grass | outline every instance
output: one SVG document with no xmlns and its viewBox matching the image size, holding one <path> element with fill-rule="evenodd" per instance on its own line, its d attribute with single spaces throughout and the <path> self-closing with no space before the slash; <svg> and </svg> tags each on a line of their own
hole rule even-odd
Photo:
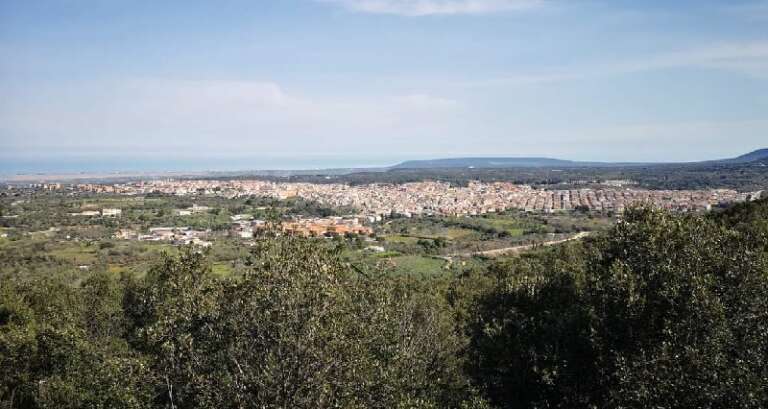
<svg viewBox="0 0 768 409">
<path fill-rule="evenodd" d="M 468 225 L 475 226 L 480 229 L 491 229 L 500 232 L 506 232 L 509 236 L 516 237 L 524 235 L 526 231 L 526 226 L 531 224 L 529 222 L 523 221 L 517 218 L 511 218 L 499 215 L 492 215 L 492 216 L 465 218 L 454 218 L 453 221 L 464 223 Z M 464 230 L 469 230 L 465 228 Z"/>
<path fill-rule="evenodd" d="M 127 270 L 124 266 L 117 264 L 111 264 L 111 263 L 107 265 L 107 272 L 113 274 L 117 275 Z"/>
<path fill-rule="evenodd" d="M 438 227 L 440 228 L 424 229 L 414 229 L 414 231 L 408 234 L 397 234 L 386 236 L 386 242 L 409 244 L 416 244 L 420 238 L 427 239 L 435 239 L 441 237 L 450 240 L 458 240 L 468 238 L 477 234 L 474 230 L 458 227 L 446 227 L 448 228 Z"/>
<path fill-rule="evenodd" d="M 152 242 L 146 242 L 144 249 L 144 253 L 148 253 L 152 255 L 159 255 L 162 253 L 166 253 L 170 255 L 177 255 L 179 251 L 179 248 L 168 243 L 162 242 L 158 243 Z"/>
<path fill-rule="evenodd" d="M 53 256 L 68 262 L 71 262 L 75 265 L 86 265 L 95 263 L 97 260 L 97 247 L 93 246 L 88 246 L 78 243 L 71 244 L 67 243 L 69 245 L 55 249 L 49 253 Z"/>
<path fill-rule="evenodd" d="M 218 277 L 227 277 L 233 274 L 234 270 L 229 262 L 217 262 L 212 264 L 211 270 L 212 274 Z"/>
<path fill-rule="evenodd" d="M 396 257 L 401 255 L 402 254 L 396 251 L 386 251 L 384 252 L 378 253 L 374 253 L 374 257 L 379 258 L 383 258 Z"/>
<path fill-rule="evenodd" d="M 418 238 L 409 236 L 399 235 L 393 235 L 389 236 L 385 236 L 387 237 L 385 238 L 387 242 L 397 243 L 410 244 L 415 244 L 418 240 Z"/>
<path fill-rule="evenodd" d="M 475 231 L 468 229 L 455 227 L 445 228 L 445 233 L 444 237 L 445 237 L 451 240 L 455 240 L 462 239 L 466 238 L 470 236 L 476 235 Z"/>
<path fill-rule="evenodd" d="M 376 265 L 383 267 L 387 273 L 402 275 L 433 276 L 441 274 L 446 271 L 442 268 L 446 265 L 446 261 L 432 256 L 424 255 L 407 255 L 394 251 L 390 251 L 372 254 L 361 251 L 349 251 L 343 256 L 346 260 L 359 265 L 367 265 L 371 266 Z"/>
<path fill-rule="evenodd" d="M 142 206 L 142 201 L 135 200 L 135 198 L 115 197 L 101 197 L 99 198 L 94 198 L 84 199 L 80 207 L 85 208 L 94 208 L 115 207 L 124 209 Z"/>
<path fill-rule="evenodd" d="M 159 262 L 161 253 L 165 252 L 171 255 L 177 254 L 179 249 L 167 243 L 133 242 L 115 242 L 115 246 L 111 248 L 99 249 L 98 243 L 89 246 L 81 242 L 68 242 L 57 242 L 49 251 L 50 255 L 74 266 L 85 265 L 93 266 L 102 263 L 108 273 L 117 274 L 124 272 L 132 272 L 142 276 L 154 263 Z"/>
<path fill-rule="evenodd" d="M 416 255 L 405 255 L 391 258 L 391 261 L 393 265 L 393 271 L 397 274 L 426 275 L 436 275 L 441 273 L 446 263 L 444 260 L 438 259 L 433 257 Z"/>
</svg>

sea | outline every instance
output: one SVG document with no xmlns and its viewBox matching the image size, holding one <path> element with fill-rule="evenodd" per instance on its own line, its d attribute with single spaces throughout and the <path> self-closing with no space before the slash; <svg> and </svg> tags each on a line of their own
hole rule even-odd
<svg viewBox="0 0 768 409">
<path fill-rule="evenodd" d="M 0 155 L 0 176 L 36 174 L 121 173 L 179 172 L 230 172 L 260 170 L 307 170 L 382 167 L 390 166 L 408 158 L 386 157 L 335 156 L 326 155 L 320 156 L 275 156 L 255 155 L 233 156 L 186 156 L 180 157 L 172 155 L 123 156 L 119 155 L 45 155 L 36 156 L 26 155 L 19 157 Z"/>
</svg>

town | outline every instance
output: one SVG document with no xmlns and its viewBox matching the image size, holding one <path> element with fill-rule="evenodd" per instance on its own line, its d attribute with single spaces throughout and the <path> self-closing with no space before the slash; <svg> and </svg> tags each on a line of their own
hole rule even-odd
<svg viewBox="0 0 768 409">
<path fill-rule="evenodd" d="M 198 215 L 205 215 L 218 210 L 195 202 L 205 198 L 235 199 L 253 197 L 281 200 L 297 198 L 339 210 L 335 215 L 325 217 L 298 213 L 282 218 L 277 225 L 251 214 L 229 214 L 227 235 L 250 242 L 258 232 L 277 229 L 282 233 L 310 237 L 375 237 L 383 225 L 382 220 L 397 218 L 484 216 L 516 211 L 542 216 L 575 213 L 585 213 L 609 219 L 622 213 L 631 205 L 646 204 L 677 212 L 701 212 L 732 203 L 757 200 L 763 192 L 740 192 L 722 189 L 696 190 L 650 190 L 638 188 L 631 180 L 605 180 L 602 184 L 563 189 L 557 185 L 545 189 L 505 182 L 485 183 L 474 181 L 462 186 L 433 181 L 398 184 L 371 184 L 361 185 L 277 182 L 261 180 L 203 180 L 167 179 L 113 184 L 42 184 L 8 187 L 14 189 L 63 192 L 69 195 L 125 196 L 143 200 L 145 196 L 159 195 L 191 199 L 191 204 L 172 209 L 172 215 L 178 218 L 174 225 L 151 225 L 142 229 L 123 224 L 113 233 L 115 239 L 171 243 L 179 245 L 192 244 L 205 247 L 210 246 L 212 237 L 221 236 L 221 230 L 213 234 L 208 226 L 191 227 L 185 224 Z M 119 219 L 124 210 L 117 207 L 86 207 L 67 214 L 78 219 L 98 218 Z"/>
<path fill-rule="evenodd" d="M 138 195 L 157 193 L 182 196 L 212 195 L 232 198 L 247 196 L 271 197 L 278 199 L 297 197 L 335 207 L 353 207 L 361 213 L 375 217 L 384 217 L 395 214 L 408 217 L 422 215 L 446 215 L 455 216 L 484 214 L 514 209 L 547 213 L 576 210 L 621 213 L 630 205 L 645 203 L 661 208 L 676 211 L 706 211 L 715 206 L 759 199 L 763 192 L 739 192 L 727 189 L 689 190 L 650 190 L 634 188 L 622 188 L 620 183 L 608 183 L 600 188 L 558 189 L 537 189 L 530 186 L 503 182 L 490 183 L 470 182 L 466 187 L 454 186 L 447 183 L 430 181 L 400 184 L 374 184 L 353 186 L 342 184 L 286 183 L 256 180 L 170 180 L 146 181 L 122 184 L 78 184 L 71 187 L 77 192 L 87 192 Z"/>
</svg>

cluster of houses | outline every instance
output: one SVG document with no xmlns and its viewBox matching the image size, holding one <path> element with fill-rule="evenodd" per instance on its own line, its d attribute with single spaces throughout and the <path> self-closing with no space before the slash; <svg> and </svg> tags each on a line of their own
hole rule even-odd
<svg viewBox="0 0 768 409">
<path fill-rule="evenodd" d="M 115 238 L 125 240 L 152 241 L 162 241 L 169 242 L 176 245 L 186 245 L 191 244 L 206 247 L 211 246 L 212 242 L 204 240 L 212 233 L 208 230 L 194 230 L 188 227 L 155 227 L 149 229 L 148 234 L 142 234 L 130 229 L 121 229 L 115 234 Z"/>
<path fill-rule="evenodd" d="M 281 232 L 285 234 L 298 235 L 304 237 L 329 237 L 353 235 L 369 236 L 373 234 L 373 229 L 362 224 L 361 218 L 355 217 L 330 217 L 328 218 L 296 218 L 289 221 L 284 221 L 279 228 Z M 253 237 L 255 232 L 268 228 L 269 224 L 262 220 L 254 219 L 249 215 L 236 215 L 232 217 L 232 224 L 229 235 L 245 239 L 249 239 Z"/>
<path fill-rule="evenodd" d="M 322 237 L 345 236 L 349 235 L 370 236 L 374 233 L 371 227 L 363 225 L 358 217 L 331 217 L 329 218 L 304 218 L 282 223 L 282 229 L 284 233 L 308 237 Z"/>
<path fill-rule="evenodd" d="M 365 236 L 371 236 L 375 233 L 372 228 L 363 224 L 368 219 L 354 216 L 346 217 L 310 218 L 299 217 L 282 223 L 278 227 L 283 234 L 297 235 L 304 237 L 330 237 L 354 235 Z M 121 240 L 156 241 L 168 242 L 178 245 L 194 244 L 207 247 L 211 245 L 210 238 L 213 233 L 209 230 L 194 230 L 188 227 L 152 227 L 146 234 L 142 234 L 132 229 L 121 229 L 117 231 L 114 237 Z M 252 239 L 257 232 L 270 228 L 270 224 L 262 220 L 256 219 L 251 215 L 245 214 L 231 215 L 231 225 L 228 233 L 232 237 L 243 239 Z"/>
<path fill-rule="evenodd" d="M 244 239 L 250 239 L 254 237 L 254 232 L 264 228 L 267 224 L 262 220 L 254 219 L 253 216 L 245 214 L 231 215 L 232 223 L 230 230 L 230 235 Z"/>
<path fill-rule="evenodd" d="M 677 211 L 704 211 L 711 207 L 727 203 L 742 202 L 759 198 L 763 192 L 740 192 L 720 189 L 659 191 L 634 188 L 636 181 L 620 179 L 601 181 L 602 188 L 567 189 L 535 189 L 531 186 L 500 182 L 488 183 L 472 182 L 465 186 L 456 186 L 440 182 L 424 182 L 397 184 L 375 184 L 359 185 L 276 182 L 256 180 L 175 180 L 168 179 L 115 185 L 110 190 L 123 194 L 137 195 L 155 192 L 183 196 L 210 195 L 229 198 L 246 196 L 269 197 L 282 199 L 297 197 L 335 207 L 353 207 L 363 213 L 377 217 L 397 214 L 405 216 L 430 215 L 475 215 L 514 209 L 550 213 L 558 211 L 583 210 L 602 212 L 621 212 L 628 206 L 639 203 L 645 203 Z M 77 185 L 75 191 L 100 192 L 107 188 L 101 185 Z M 575 184 L 590 184 L 597 181 L 583 180 Z"/>
</svg>

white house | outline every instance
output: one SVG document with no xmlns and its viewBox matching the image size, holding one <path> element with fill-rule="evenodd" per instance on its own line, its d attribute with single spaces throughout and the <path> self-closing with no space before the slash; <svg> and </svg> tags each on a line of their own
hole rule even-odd
<svg viewBox="0 0 768 409">
<path fill-rule="evenodd" d="M 104 208 L 102 211 L 102 215 L 105 217 L 117 217 L 121 216 L 122 212 L 122 210 L 118 208 Z"/>
</svg>

